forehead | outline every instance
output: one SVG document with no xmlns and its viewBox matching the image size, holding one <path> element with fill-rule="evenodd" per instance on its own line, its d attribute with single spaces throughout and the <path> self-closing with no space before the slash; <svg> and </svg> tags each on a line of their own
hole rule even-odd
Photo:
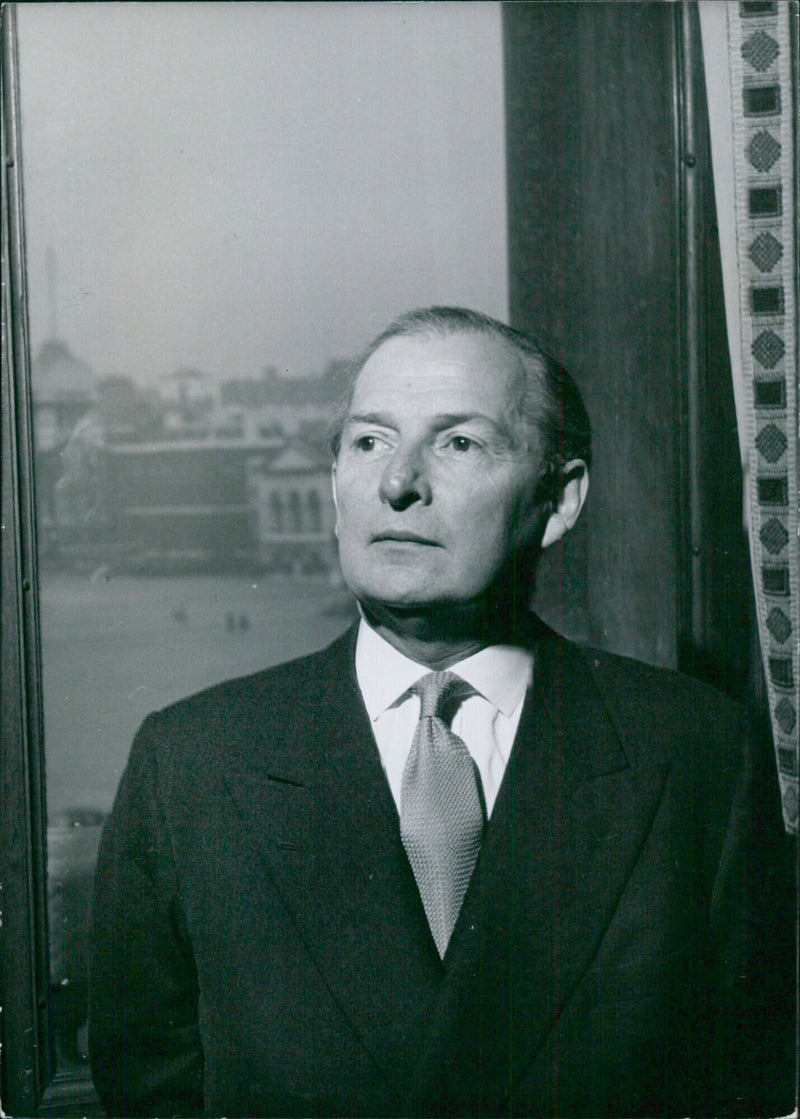
<svg viewBox="0 0 800 1119">
<path fill-rule="evenodd" d="M 350 412 L 379 411 L 413 403 L 415 411 L 478 411 L 500 418 L 507 418 L 514 408 L 518 386 L 526 374 L 521 360 L 514 350 L 500 339 L 478 334 L 461 333 L 444 336 L 413 336 L 393 338 L 383 344 L 366 362 L 355 383 Z"/>
</svg>

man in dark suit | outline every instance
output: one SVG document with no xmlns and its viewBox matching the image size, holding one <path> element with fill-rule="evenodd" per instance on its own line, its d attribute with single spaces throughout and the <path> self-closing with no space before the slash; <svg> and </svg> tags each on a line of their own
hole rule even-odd
<svg viewBox="0 0 800 1119">
<path fill-rule="evenodd" d="M 95 887 L 90 1039 L 96 1086 L 111 1115 L 725 1115 L 752 1107 L 744 1054 L 752 1041 L 749 984 L 755 919 L 748 902 L 751 826 L 747 740 L 738 709 L 716 693 L 681 676 L 569 644 L 527 613 L 536 558 L 575 524 L 587 494 L 589 422 L 573 382 L 530 339 L 474 312 L 437 308 L 404 316 L 380 336 L 357 365 L 335 436 L 334 482 L 342 572 L 360 607 L 361 623 L 322 652 L 250 677 L 226 683 L 148 717 L 137 736 L 101 846 Z"/>
</svg>

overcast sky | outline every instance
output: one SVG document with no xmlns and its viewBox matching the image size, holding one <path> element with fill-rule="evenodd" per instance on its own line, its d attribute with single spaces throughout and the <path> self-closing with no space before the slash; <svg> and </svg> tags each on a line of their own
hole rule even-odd
<svg viewBox="0 0 800 1119">
<path fill-rule="evenodd" d="M 430 302 L 461 303 L 507 317 L 505 174 L 500 6 L 488 3 L 294 3 L 175 3 L 22 4 L 18 8 L 24 175 L 33 353 L 52 327 L 46 263 L 48 246 L 54 251 L 57 333 L 100 374 L 127 373 L 147 382 L 187 364 L 220 376 L 255 376 L 269 363 L 294 376 L 319 371 L 331 357 L 349 356 L 399 311 Z"/>
</svg>

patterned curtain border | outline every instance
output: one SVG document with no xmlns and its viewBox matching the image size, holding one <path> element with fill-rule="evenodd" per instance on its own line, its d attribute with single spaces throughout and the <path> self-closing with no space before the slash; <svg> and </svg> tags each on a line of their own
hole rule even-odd
<svg viewBox="0 0 800 1119">
<path fill-rule="evenodd" d="M 798 779 L 800 768 L 800 674 L 799 667 L 800 601 L 798 539 L 798 413 L 797 324 L 796 97 L 792 67 L 792 6 L 785 0 L 708 0 L 700 4 L 725 288 L 725 298 L 745 480 L 754 589 L 785 827 L 790 834 L 798 834 Z"/>
</svg>

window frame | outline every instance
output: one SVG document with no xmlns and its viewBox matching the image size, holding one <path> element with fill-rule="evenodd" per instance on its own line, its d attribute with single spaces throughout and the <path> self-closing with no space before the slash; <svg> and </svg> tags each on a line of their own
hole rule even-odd
<svg viewBox="0 0 800 1119">
<path fill-rule="evenodd" d="M 6 4 L 0 13 L 2 42 L 1 82 L 3 122 L 2 161 L 5 175 L 2 203 L 2 380 L 0 387 L 0 522 L 0 664 L 3 673 L 0 712 L 0 869 L 3 939 L 0 960 L 0 1039 L 2 1046 L 0 1097 L 8 1114 L 73 1116 L 101 1113 L 88 1069 L 59 1073 L 55 1067 L 52 1037 L 47 892 L 46 797 L 44 774 L 44 734 L 33 455 L 32 408 L 23 198 L 23 187 L 16 24 L 14 4 Z"/>
</svg>

